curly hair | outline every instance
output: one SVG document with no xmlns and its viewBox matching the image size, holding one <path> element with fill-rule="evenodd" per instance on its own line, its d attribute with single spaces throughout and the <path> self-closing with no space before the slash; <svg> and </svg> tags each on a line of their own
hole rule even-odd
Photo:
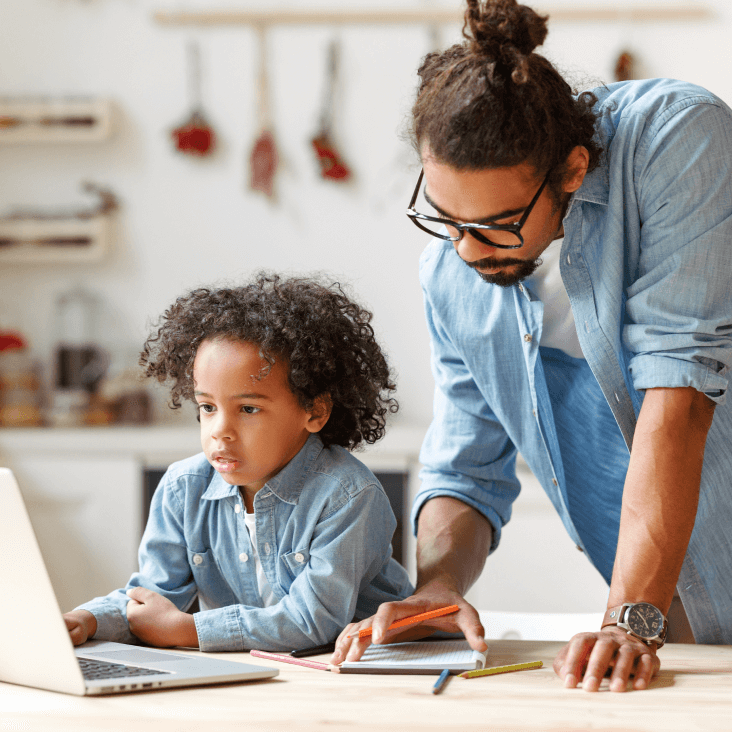
<svg viewBox="0 0 732 732">
<path fill-rule="evenodd" d="M 329 419 L 319 434 L 325 446 L 335 444 L 354 449 L 364 443 L 374 443 L 384 435 L 387 414 L 398 411 L 398 402 L 389 395 L 396 389 L 385 356 L 374 338 L 371 313 L 348 298 L 339 282 L 326 285 L 313 278 L 283 278 L 276 274 L 259 272 L 252 281 L 239 287 L 215 289 L 198 288 L 179 298 L 163 315 L 146 341 L 139 360 L 147 375 L 162 383 L 171 382 L 171 408 L 180 408 L 182 399 L 194 401 L 193 366 L 198 347 L 207 339 L 224 338 L 257 344 L 266 363 L 258 378 L 265 377 L 277 359 L 282 359 L 288 368 L 288 382 L 301 407 L 310 411 L 316 398 L 325 396 L 333 407 Z"/>
<path fill-rule="evenodd" d="M 428 53 L 418 71 L 420 81 L 412 111 L 410 137 L 419 155 L 425 142 L 438 161 L 460 170 L 476 170 L 515 166 L 528 161 L 542 175 L 551 171 L 550 188 L 557 191 L 565 176 L 568 156 L 575 146 L 584 146 L 590 154 L 589 171 L 597 165 L 602 151 L 595 138 L 596 113 L 593 108 L 598 99 L 588 91 L 575 97 L 570 86 L 548 60 L 534 51 L 547 37 L 547 18 L 512 0 L 468 0 L 463 31 L 464 41 L 443 51 Z"/>
</svg>

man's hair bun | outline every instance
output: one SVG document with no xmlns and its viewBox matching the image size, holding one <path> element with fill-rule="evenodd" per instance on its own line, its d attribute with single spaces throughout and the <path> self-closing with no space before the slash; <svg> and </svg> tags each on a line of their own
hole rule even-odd
<svg viewBox="0 0 732 732">
<path fill-rule="evenodd" d="M 470 49 L 473 54 L 484 57 L 509 70 L 511 78 L 515 83 L 526 83 L 528 76 L 528 58 L 533 51 L 544 42 L 547 35 L 547 16 L 541 16 L 528 6 L 518 4 L 515 0 L 467 0 L 467 6 L 463 34 L 470 44 Z"/>
</svg>

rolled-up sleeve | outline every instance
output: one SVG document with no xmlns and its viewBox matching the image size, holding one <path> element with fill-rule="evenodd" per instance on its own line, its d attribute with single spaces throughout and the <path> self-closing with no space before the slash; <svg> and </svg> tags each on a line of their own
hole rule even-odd
<svg viewBox="0 0 732 732">
<path fill-rule="evenodd" d="M 627 289 L 626 322 L 623 331 L 623 343 L 633 354 L 629 366 L 635 389 L 642 390 L 657 387 L 693 387 L 720 404 L 725 402 L 732 356 L 732 155 L 732 119 L 727 109 L 708 100 L 691 97 L 669 107 L 657 122 L 645 132 L 636 154 L 635 176 L 642 225 L 640 254 L 634 280 Z"/>
</svg>

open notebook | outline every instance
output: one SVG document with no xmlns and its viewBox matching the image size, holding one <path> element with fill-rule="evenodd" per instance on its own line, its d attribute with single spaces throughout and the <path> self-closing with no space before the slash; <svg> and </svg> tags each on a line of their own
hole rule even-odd
<svg viewBox="0 0 732 732">
<path fill-rule="evenodd" d="M 481 652 L 472 650 L 466 640 L 462 639 L 408 642 L 383 645 L 371 645 L 359 661 L 342 663 L 338 670 L 342 673 L 395 674 L 440 674 L 445 668 L 456 674 L 464 671 L 485 668 L 487 651 Z"/>
</svg>

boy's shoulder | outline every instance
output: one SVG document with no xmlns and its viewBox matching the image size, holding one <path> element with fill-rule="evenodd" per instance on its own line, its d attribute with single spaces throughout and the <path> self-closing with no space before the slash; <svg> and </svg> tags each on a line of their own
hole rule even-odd
<svg viewBox="0 0 732 732">
<path fill-rule="evenodd" d="M 357 457 L 343 447 L 335 445 L 322 449 L 312 467 L 313 472 L 318 475 L 329 476 L 343 486 L 344 490 L 358 492 L 368 485 L 379 484 L 378 480 L 372 471 Z"/>
<path fill-rule="evenodd" d="M 169 489 L 187 491 L 193 489 L 202 493 L 206 490 L 216 472 L 202 451 L 201 453 L 173 463 L 167 469 L 162 482 L 168 485 Z"/>
<path fill-rule="evenodd" d="M 335 445 L 324 447 L 321 441 L 312 435 L 302 450 L 281 473 L 269 482 L 270 489 L 285 500 L 297 503 L 304 501 L 308 503 L 337 505 L 347 501 L 365 490 L 374 489 L 383 493 L 383 489 L 373 472 L 360 460 L 343 447 Z"/>
</svg>

